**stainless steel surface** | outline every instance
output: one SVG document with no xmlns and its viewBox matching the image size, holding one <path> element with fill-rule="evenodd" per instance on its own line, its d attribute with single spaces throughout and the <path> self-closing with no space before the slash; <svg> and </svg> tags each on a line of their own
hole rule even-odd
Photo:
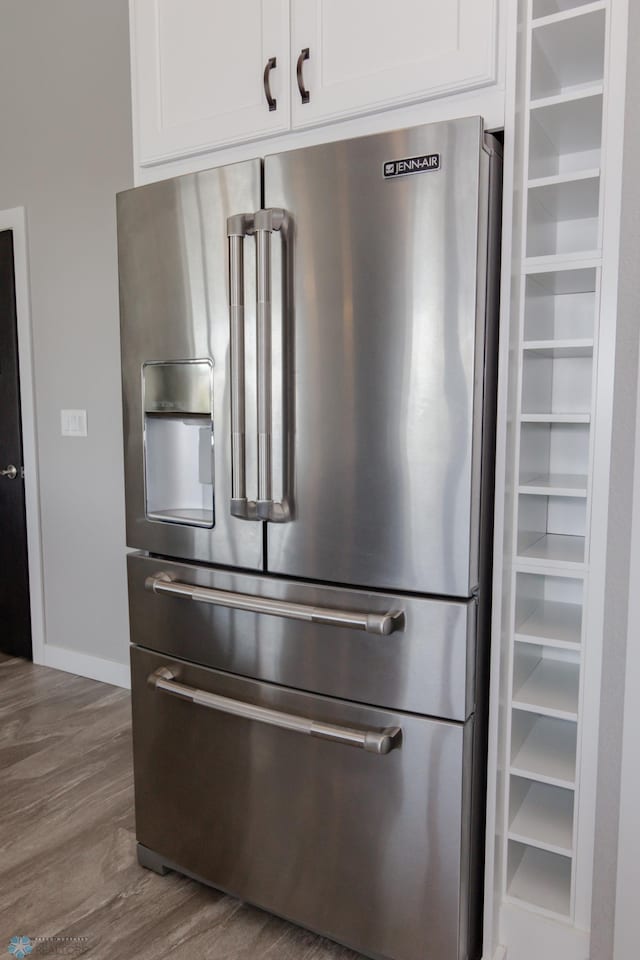
<svg viewBox="0 0 640 960">
<path fill-rule="evenodd" d="M 272 422 L 273 410 L 272 355 L 271 238 L 272 232 L 281 232 L 285 229 L 286 215 L 283 209 L 259 210 L 255 215 L 255 225 L 257 276 L 256 282 L 257 296 L 257 350 L 258 356 L 257 379 L 258 411 L 258 493 L 257 508 L 258 516 L 265 520 L 284 522 L 290 519 L 289 504 L 284 490 L 281 502 L 274 502 L 272 491 Z"/>
<path fill-rule="evenodd" d="M 12 480 L 17 477 L 18 471 L 15 465 L 11 464 L 5 468 L 0 470 L 0 476 L 5 477 Z"/>
<path fill-rule="evenodd" d="M 499 200 L 498 168 L 477 117 L 266 157 L 262 178 L 258 160 L 129 191 L 118 200 L 128 543 L 149 553 L 127 556 L 131 626 L 137 831 L 148 864 L 173 867 L 384 960 L 476 960 L 480 948 L 493 437 Z M 197 490 L 180 516 L 192 525 L 178 529 L 170 509 L 155 523 L 144 518 L 141 423 L 171 423 L 182 419 L 196 471 L 195 417 L 213 417 L 216 509 L 213 530 L 197 529 L 197 523 L 214 522 L 213 512 L 197 515 Z M 206 411 L 202 391 L 170 384 L 172 361 L 213 362 L 213 402 Z M 393 160 L 438 156 L 410 176 L 386 176 Z M 298 58 L 297 79 L 303 102 L 309 101 L 302 74 L 307 47 Z M 142 394 L 141 369 L 158 381 Z M 214 483 L 198 472 L 203 499 Z M 330 739 L 365 748 L 344 751 Z M 367 755 L 389 751 L 384 763 Z M 269 62 L 263 78 L 269 100 Z"/>
<path fill-rule="evenodd" d="M 230 515 L 225 505 L 232 499 L 230 423 L 231 416 L 228 267 L 227 217 L 261 207 L 261 164 L 256 160 L 140 187 L 120 194 L 117 198 L 124 420 L 127 545 L 157 553 L 258 570 L 263 566 L 262 523 L 247 523 Z M 213 529 L 147 519 L 145 515 L 141 368 L 148 361 L 213 360 L 214 466 L 217 510 Z M 246 474 L 249 487 L 257 486 L 256 446 L 255 343 L 255 252 L 253 243 L 245 244 L 244 371 L 246 383 L 243 393 L 249 436 L 246 446 Z"/>
<path fill-rule="evenodd" d="M 277 110 L 277 99 L 272 96 L 270 85 L 270 77 L 271 71 L 277 67 L 277 58 L 273 57 L 269 58 L 265 66 L 263 77 L 263 82 L 265 97 L 270 112 Z"/>
<path fill-rule="evenodd" d="M 380 636 L 386 636 L 401 628 L 404 616 L 401 610 L 394 611 L 383 614 L 353 612 L 313 606 L 201 587 L 175 581 L 165 571 L 146 578 L 145 587 L 154 593 L 178 596 L 192 600 L 235 609 L 315 623 L 340 626 L 363 631 Z"/>
<path fill-rule="evenodd" d="M 179 674 L 174 674 L 168 667 L 160 667 L 153 671 L 146 680 L 155 689 L 213 710 L 310 736 L 360 748 L 373 753 L 385 755 L 400 744 L 402 730 L 398 727 L 388 727 L 381 731 L 363 730 L 319 721 L 233 699 L 185 685 L 178 681 Z"/>
<path fill-rule="evenodd" d="M 310 101 L 310 94 L 304 83 L 303 72 L 303 66 L 304 62 L 310 59 L 310 52 L 309 48 L 303 48 L 298 56 L 296 68 L 296 80 L 302 103 L 305 104 Z"/>
<path fill-rule="evenodd" d="M 475 706 L 476 603 L 341 589 L 231 571 L 212 569 L 134 554 L 127 557 L 131 635 L 135 642 L 147 648 L 237 674 L 346 699 L 462 721 L 469 717 Z M 238 606 L 241 597 L 253 598 L 260 609 L 272 602 L 311 609 L 345 611 L 359 617 L 388 616 L 389 611 L 403 611 L 403 620 L 395 622 L 396 631 L 383 637 L 350 626 L 264 615 Z M 163 572 L 179 583 L 189 583 L 188 591 L 223 593 L 231 595 L 235 607 L 185 601 L 179 596 L 153 593 L 145 587 L 148 580 Z"/>
<path fill-rule="evenodd" d="M 213 365 L 209 359 L 199 360 L 144 363 L 142 370 L 143 394 L 143 409 L 145 413 L 160 414 L 173 414 L 212 415 L 212 375 Z"/>
<path fill-rule="evenodd" d="M 469 597 L 478 582 L 479 443 L 474 441 L 474 424 L 481 433 L 484 366 L 484 287 L 479 289 L 477 266 L 480 244 L 487 227 L 486 193 L 481 190 L 482 121 L 476 117 L 304 149 L 265 158 L 265 204 L 285 208 L 294 225 L 292 366 L 295 374 L 293 522 L 268 527 L 268 571 L 329 582 Z M 394 159 L 440 153 L 440 169 L 385 181 L 382 164 Z M 274 319 L 280 315 L 274 286 Z M 274 423 L 274 444 L 278 441 L 278 426 Z M 274 276 L 281 268 L 274 256 Z"/>
<path fill-rule="evenodd" d="M 234 215 L 227 220 L 227 232 L 229 240 L 229 294 L 230 350 L 231 422 L 231 461 L 232 487 L 230 510 L 232 516 L 247 520 L 258 520 L 256 501 L 247 499 L 246 482 L 246 466 L 245 351 L 244 237 L 254 233 L 254 215 Z"/>
<path fill-rule="evenodd" d="M 459 935 L 459 917 L 466 912 L 464 880 L 468 866 L 462 843 L 465 786 L 471 776 L 470 727 L 368 707 L 247 680 L 156 655 L 133 646 L 132 673 L 137 840 L 158 855 L 158 862 L 182 868 L 214 885 L 371 955 L 399 960 L 457 960 L 468 955 Z M 146 680 L 161 665 L 177 673 L 186 685 L 219 696 L 332 724 L 363 729 L 402 728 L 402 743 L 382 760 L 364 750 L 348 750 L 328 741 L 196 706 L 176 696 L 159 696 Z"/>
<path fill-rule="evenodd" d="M 495 486 L 495 446 L 497 390 L 502 187 L 502 150 L 495 138 L 487 134 L 481 161 L 488 169 L 487 198 L 489 215 L 486 242 L 487 271 L 484 280 L 486 288 L 485 384 L 486 392 L 483 401 L 485 413 L 481 442 L 482 446 L 481 497 L 479 508 L 480 547 L 478 605 L 476 631 L 476 706 L 472 746 L 475 768 L 473 791 L 468 803 L 468 814 L 465 818 L 470 865 L 469 874 L 470 894 L 467 900 L 469 910 L 467 918 L 461 917 L 461 936 L 465 938 L 464 929 L 468 931 L 467 942 L 478 945 L 478 953 L 483 940 L 483 906 L 481 894 L 484 884 L 486 836 L 486 798 L 491 620 L 492 564 Z"/>
<path fill-rule="evenodd" d="M 232 438 L 232 485 L 231 514 L 242 519 L 284 522 L 290 518 L 290 503 L 287 483 L 283 488 L 282 499 L 277 503 L 272 495 L 272 411 L 273 405 L 271 303 L 271 232 L 281 232 L 284 241 L 287 230 L 286 212 L 278 209 L 263 209 L 251 214 L 236 215 L 228 219 L 229 253 L 230 324 L 232 392 L 231 432 Z M 246 427 L 244 393 L 244 236 L 254 236 L 256 244 L 257 390 L 258 480 L 256 500 L 247 498 L 245 468 Z M 282 476 L 286 476 L 288 441 L 284 435 L 281 462 Z M 281 321 L 281 331 L 287 330 L 286 318 Z M 281 369 L 281 383 L 286 381 L 286 371 Z M 286 423 L 286 410 L 282 410 L 281 423 Z M 283 390 L 283 407 L 287 404 L 287 392 Z"/>
</svg>

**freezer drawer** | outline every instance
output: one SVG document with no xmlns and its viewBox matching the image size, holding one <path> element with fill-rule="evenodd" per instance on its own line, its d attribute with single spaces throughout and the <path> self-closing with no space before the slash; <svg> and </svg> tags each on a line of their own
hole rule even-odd
<svg viewBox="0 0 640 960">
<path fill-rule="evenodd" d="M 197 566 L 132 553 L 128 558 L 131 641 L 144 647 L 240 675 L 355 701 L 463 721 L 475 708 L 476 603 L 347 590 Z M 265 604 L 270 613 L 258 612 Z"/>
<path fill-rule="evenodd" d="M 164 863 L 370 955 L 398 960 L 459 960 L 474 955 L 467 941 L 468 909 L 478 900 L 469 886 L 467 841 L 470 813 L 472 720 L 462 725 L 361 706 L 233 676 L 132 647 L 132 669 L 137 840 Z M 240 710 L 267 708 L 267 715 L 297 717 L 320 724 L 318 736 L 221 711 L 216 696 Z M 322 737 L 335 727 L 375 738 L 392 727 L 400 730 L 386 755 Z M 152 684 L 157 670 L 171 679 L 168 688 L 191 688 L 200 702 L 190 702 Z"/>
</svg>

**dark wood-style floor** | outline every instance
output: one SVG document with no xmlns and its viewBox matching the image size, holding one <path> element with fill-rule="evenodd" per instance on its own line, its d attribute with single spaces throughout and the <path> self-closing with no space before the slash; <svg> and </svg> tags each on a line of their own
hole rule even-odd
<svg viewBox="0 0 640 960">
<path fill-rule="evenodd" d="M 354 953 L 235 900 L 175 874 L 160 877 L 138 866 L 135 853 L 129 693 L 117 688 L 15 659 L 0 659 L 0 954 L 13 936 L 87 938 L 60 944 L 36 945 L 33 954 L 84 956 L 97 960 L 160 960 L 165 957 L 174 960 L 359 960 Z"/>
</svg>

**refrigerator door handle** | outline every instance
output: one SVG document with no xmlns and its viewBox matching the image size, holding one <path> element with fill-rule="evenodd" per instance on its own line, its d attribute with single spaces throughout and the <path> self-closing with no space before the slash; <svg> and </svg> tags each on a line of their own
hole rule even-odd
<svg viewBox="0 0 640 960">
<path fill-rule="evenodd" d="M 355 612 L 322 607 L 211 588 L 194 586 L 176 581 L 167 572 L 161 572 L 147 578 L 145 582 L 146 589 L 156 594 L 166 594 L 229 608 L 298 620 L 344 627 L 385 636 L 402 629 L 404 625 L 404 612 L 398 610 L 380 613 Z"/>
<path fill-rule="evenodd" d="M 159 667 L 148 676 L 147 681 L 152 688 L 201 706 L 235 716 L 319 738 L 357 747 L 376 754 L 387 754 L 401 743 L 401 728 L 394 726 L 380 730 L 364 730 L 315 720 L 216 694 L 177 682 L 175 673 L 167 667 Z"/>
<path fill-rule="evenodd" d="M 229 307 L 230 329 L 231 433 L 232 494 L 230 504 L 231 516 L 247 520 L 259 520 L 256 501 L 247 499 L 246 488 L 246 422 L 245 399 L 244 266 L 244 238 L 254 233 L 254 214 L 238 214 L 227 219 L 227 232 L 229 243 Z"/>
<path fill-rule="evenodd" d="M 272 494 L 272 385 L 271 314 L 272 310 L 271 293 L 271 233 L 280 232 L 285 248 L 288 219 L 285 210 L 275 208 L 258 210 L 254 217 L 256 243 L 257 335 L 258 462 L 258 487 L 257 514 L 260 519 L 273 522 L 285 522 L 291 519 L 291 504 L 285 489 L 282 501 L 274 501 Z M 283 453 L 283 475 L 285 488 L 287 484 L 288 465 L 285 461 L 287 455 L 286 441 Z M 285 331 L 286 315 L 283 319 Z M 285 408 L 287 402 L 285 388 Z M 284 415 L 286 421 L 286 409 Z"/>
</svg>

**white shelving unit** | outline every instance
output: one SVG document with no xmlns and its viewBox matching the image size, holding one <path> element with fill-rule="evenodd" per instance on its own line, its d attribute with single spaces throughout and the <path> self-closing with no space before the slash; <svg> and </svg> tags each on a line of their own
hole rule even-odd
<svg viewBox="0 0 640 960">
<path fill-rule="evenodd" d="M 522 124 L 518 195 L 522 203 L 514 249 L 522 254 L 515 269 L 511 346 L 514 352 L 512 397 L 514 418 L 513 451 L 512 544 L 508 547 L 511 607 L 506 632 L 506 725 L 501 866 L 502 900 L 571 926 L 575 922 L 578 816 L 581 782 L 581 738 L 584 706 L 585 616 L 589 579 L 594 415 L 600 330 L 599 317 L 602 258 L 603 162 L 603 126 L 606 104 L 606 49 L 610 0 L 528 0 L 522 30 L 522 91 L 516 114 Z"/>
</svg>

